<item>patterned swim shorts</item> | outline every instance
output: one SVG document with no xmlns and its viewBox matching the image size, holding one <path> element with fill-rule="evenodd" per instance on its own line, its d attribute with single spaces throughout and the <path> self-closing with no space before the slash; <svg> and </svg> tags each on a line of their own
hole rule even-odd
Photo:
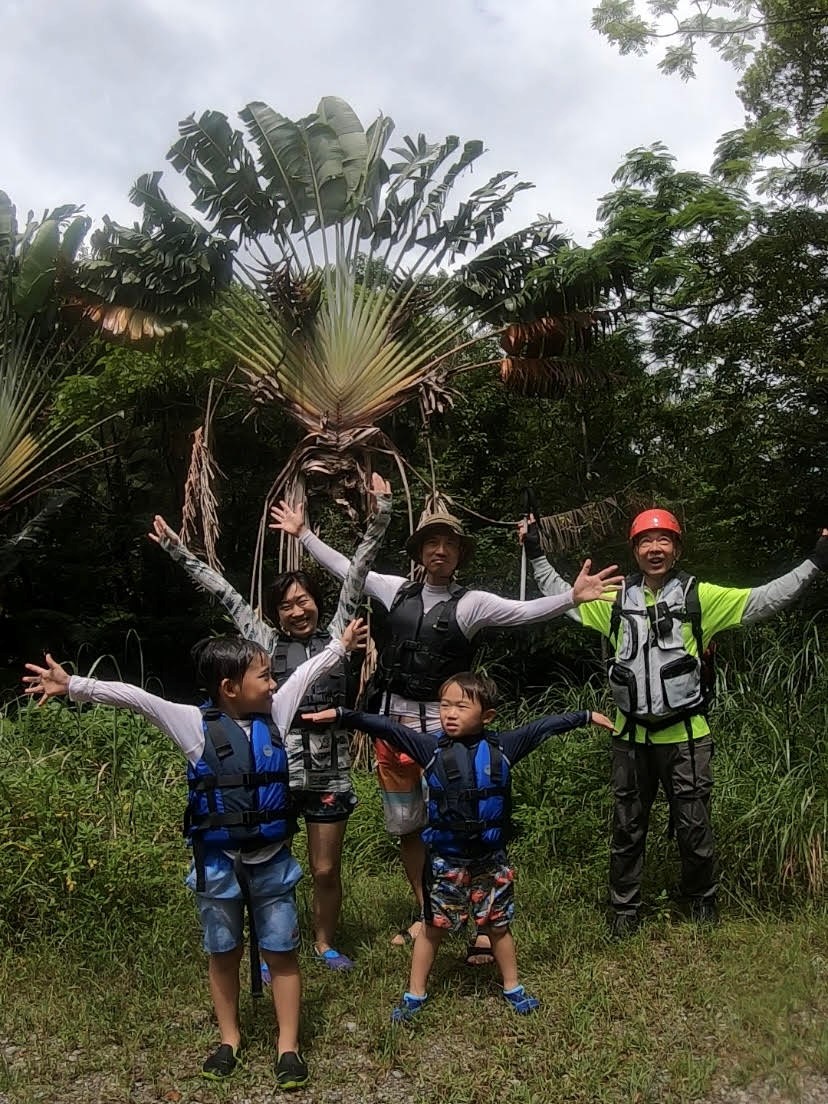
<svg viewBox="0 0 828 1104">
<path fill-rule="evenodd" d="M 462 930 L 470 916 L 478 928 L 488 926 L 499 928 L 507 927 L 514 918 L 514 869 L 507 863 L 504 853 L 465 863 L 456 859 L 430 855 L 427 861 L 424 879 L 424 915 L 427 923 L 447 931 L 456 932 Z"/>
</svg>

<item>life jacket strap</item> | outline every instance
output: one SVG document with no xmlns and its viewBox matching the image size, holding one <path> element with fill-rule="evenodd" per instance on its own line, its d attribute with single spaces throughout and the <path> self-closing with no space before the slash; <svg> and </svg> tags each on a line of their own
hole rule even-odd
<svg viewBox="0 0 828 1104">
<path fill-rule="evenodd" d="M 218 789 L 237 788 L 252 788 L 280 783 L 289 783 L 289 774 L 285 771 L 261 771 L 240 773 L 236 775 L 208 776 L 199 777 L 193 780 L 190 785 L 191 791 L 205 793 Z"/>
<path fill-rule="evenodd" d="M 248 810 L 220 813 L 199 814 L 189 809 L 189 829 L 193 831 L 195 839 L 197 833 L 202 832 L 215 828 L 253 828 L 260 825 L 280 820 L 288 820 L 292 818 L 292 813 L 291 809 L 275 810 L 255 810 Z M 265 845 L 267 841 L 256 840 L 252 849 L 258 849 Z M 234 840 L 231 845 L 233 850 L 239 849 L 244 850 L 243 845 L 240 849 Z"/>
</svg>

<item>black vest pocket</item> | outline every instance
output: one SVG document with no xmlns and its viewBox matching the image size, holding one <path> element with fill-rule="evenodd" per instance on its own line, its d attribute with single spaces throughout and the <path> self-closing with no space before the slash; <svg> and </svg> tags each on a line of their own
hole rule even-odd
<svg viewBox="0 0 828 1104">
<path fill-rule="evenodd" d="M 672 710 L 681 710 L 696 705 L 701 698 L 700 679 L 700 665 L 697 658 L 687 653 L 661 667 L 660 674 L 662 693 L 665 705 Z"/>
<path fill-rule="evenodd" d="M 613 661 L 608 668 L 608 677 L 615 702 L 621 712 L 628 715 L 636 714 L 637 709 L 637 692 L 635 675 L 632 670 Z"/>
</svg>

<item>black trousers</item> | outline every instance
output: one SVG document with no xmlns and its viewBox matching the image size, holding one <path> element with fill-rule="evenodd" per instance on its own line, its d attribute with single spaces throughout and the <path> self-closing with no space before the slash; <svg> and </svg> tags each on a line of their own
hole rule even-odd
<svg viewBox="0 0 828 1104">
<path fill-rule="evenodd" d="M 687 897 L 713 899 L 716 892 L 716 855 L 710 819 L 710 798 L 713 780 L 711 767 L 713 740 L 708 736 L 694 740 L 693 755 L 687 741 L 675 744 L 632 744 L 625 740 L 613 739 L 611 779 L 614 801 L 610 864 L 610 901 L 617 912 L 635 912 L 640 905 L 640 889 L 650 812 L 660 783 L 664 788 L 671 810 L 681 862 L 681 889 Z"/>
</svg>

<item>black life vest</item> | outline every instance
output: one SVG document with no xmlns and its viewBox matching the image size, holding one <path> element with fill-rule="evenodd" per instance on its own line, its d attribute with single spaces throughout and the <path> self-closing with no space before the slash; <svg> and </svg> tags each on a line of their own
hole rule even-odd
<svg viewBox="0 0 828 1104">
<path fill-rule="evenodd" d="M 396 595 L 386 620 L 385 633 L 387 641 L 380 649 L 378 665 L 373 688 L 382 691 L 386 698 L 392 693 L 417 702 L 432 702 L 438 699 L 440 687 L 450 677 L 471 668 L 478 644 L 467 639 L 457 623 L 457 603 L 466 592 L 465 588 L 453 586 L 447 599 L 436 604 L 425 614 L 422 599 L 423 582 L 414 582 L 402 585 Z"/>
<path fill-rule="evenodd" d="M 291 839 L 297 828 L 288 781 L 287 758 L 280 734 L 269 716 L 252 717 L 250 738 L 235 720 L 212 706 L 203 710 L 205 745 L 200 761 L 188 765 L 187 775 L 189 791 L 183 831 L 193 846 L 198 892 L 204 892 L 204 858 L 208 849 L 248 852 Z"/>
<path fill-rule="evenodd" d="M 460 741 L 452 741 L 444 734 L 439 737 L 434 757 L 425 769 L 424 774 L 428 787 L 428 825 L 421 835 L 429 848 L 442 855 L 472 858 L 498 851 L 505 846 L 510 834 L 511 789 L 509 764 L 495 735 L 485 733 L 476 744 L 468 745 Z"/>
<path fill-rule="evenodd" d="M 330 732 L 330 769 L 336 771 L 339 765 L 340 752 L 339 739 L 347 741 L 347 734 L 307 723 L 302 720 L 302 713 L 319 712 L 328 708 L 353 708 L 357 697 L 358 677 L 353 668 L 351 657 L 345 655 L 332 670 L 322 675 L 307 688 L 291 725 L 291 732 L 300 732 L 302 736 L 302 747 L 305 773 L 314 772 L 314 758 L 311 747 L 312 737 L 326 731 Z M 332 639 L 329 631 L 317 630 L 311 637 L 301 640 L 285 636 L 280 638 L 271 658 L 271 670 L 279 687 L 299 666 L 325 649 Z"/>
</svg>

